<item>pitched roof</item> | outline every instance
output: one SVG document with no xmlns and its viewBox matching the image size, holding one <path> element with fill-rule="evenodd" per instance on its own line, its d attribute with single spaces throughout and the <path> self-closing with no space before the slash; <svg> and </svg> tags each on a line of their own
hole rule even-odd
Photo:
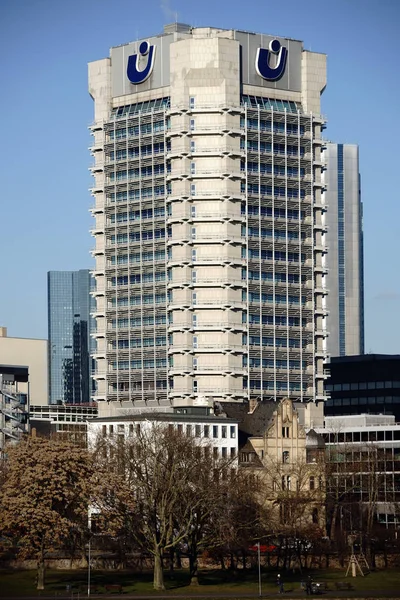
<svg viewBox="0 0 400 600">
<path fill-rule="evenodd" d="M 278 408 L 278 404 L 273 401 L 264 401 L 259 403 L 253 412 L 249 413 L 249 403 L 224 402 L 221 406 L 229 418 L 233 418 L 239 422 L 239 430 L 246 434 L 249 436 L 259 437 L 263 435 L 270 423 L 274 412 Z"/>
</svg>

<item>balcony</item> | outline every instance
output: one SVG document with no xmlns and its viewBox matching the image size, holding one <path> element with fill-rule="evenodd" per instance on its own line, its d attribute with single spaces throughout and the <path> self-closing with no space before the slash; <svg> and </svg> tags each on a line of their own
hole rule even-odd
<svg viewBox="0 0 400 600">
<path fill-rule="evenodd" d="M 247 352 L 247 346 L 240 344 L 216 344 L 208 343 L 194 344 L 174 344 L 168 347 L 168 353 L 173 354 L 173 353 L 190 352 L 191 354 L 206 353 L 216 353 L 220 354 L 233 353 L 240 353 Z"/>
<path fill-rule="evenodd" d="M 176 300 L 167 304 L 167 310 L 172 310 L 184 308 L 197 309 L 217 308 L 222 310 L 226 310 L 230 308 L 246 308 L 246 303 L 242 301 L 232 300 L 228 300 L 220 299 L 212 301 L 207 300 L 203 301 L 199 299 L 195 302 L 190 298 L 179 301 Z"/>
<path fill-rule="evenodd" d="M 246 280 L 241 279 L 237 278 L 232 278 L 228 276 L 224 278 L 216 277 L 218 278 L 203 278 L 197 277 L 195 281 L 188 278 L 179 278 L 168 281 L 168 287 L 191 287 L 189 288 L 200 287 L 246 287 L 247 283 Z"/>
<path fill-rule="evenodd" d="M 169 397 L 186 396 L 205 396 L 203 395 L 230 397 L 235 396 L 243 398 L 248 396 L 248 390 L 241 388 L 232 388 L 228 386 L 222 387 L 213 387 L 201 386 L 199 381 L 198 389 L 194 392 L 191 386 L 175 388 L 175 387 L 169 391 Z"/>
<path fill-rule="evenodd" d="M 199 365 L 195 367 L 193 365 L 189 365 L 172 367 L 168 368 L 168 375 L 173 376 L 171 375 L 187 374 L 196 375 L 219 374 L 223 375 L 228 374 L 240 374 L 242 375 L 247 373 L 247 369 L 243 367 L 235 366 L 217 365 L 214 364 L 210 365 Z"/>
<path fill-rule="evenodd" d="M 239 323 L 225 322 L 202 322 L 194 324 L 190 319 L 186 321 L 179 321 L 175 323 L 171 323 L 167 326 L 169 331 L 178 330 L 182 331 L 184 330 L 193 332 L 200 331 L 242 331 L 246 330 L 246 324 Z"/>
</svg>

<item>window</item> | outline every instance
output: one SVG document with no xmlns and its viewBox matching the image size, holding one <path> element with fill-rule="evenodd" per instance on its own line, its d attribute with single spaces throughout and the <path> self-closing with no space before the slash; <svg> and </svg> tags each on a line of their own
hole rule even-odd
<svg viewBox="0 0 400 600">
<path fill-rule="evenodd" d="M 313 476 L 311 476 L 309 480 L 309 488 L 310 490 L 314 490 L 315 488 L 315 477 Z"/>
<path fill-rule="evenodd" d="M 134 431 L 134 427 L 133 424 L 130 424 L 129 427 L 129 435 L 133 435 Z"/>
<path fill-rule="evenodd" d="M 195 437 L 201 437 L 201 426 L 199 425 L 195 425 Z"/>
<path fill-rule="evenodd" d="M 191 108 L 192 110 L 195 106 L 195 98 L 194 96 L 190 96 L 189 101 L 190 110 Z"/>
<path fill-rule="evenodd" d="M 232 438 L 236 438 L 236 427 L 234 426 L 230 426 L 230 437 Z"/>
<path fill-rule="evenodd" d="M 236 449 L 235 447 L 231 447 L 230 452 L 230 454 L 231 458 L 235 458 L 236 454 Z"/>
<path fill-rule="evenodd" d="M 190 167 L 190 171 L 193 176 L 196 172 L 196 164 L 195 162 L 191 162 Z"/>
<path fill-rule="evenodd" d="M 289 451 L 283 451 L 282 454 L 282 462 L 284 463 L 288 463 L 289 461 Z"/>
<path fill-rule="evenodd" d="M 286 427 L 282 427 L 282 437 L 285 438 L 289 438 L 289 427 L 285 426 Z"/>
<path fill-rule="evenodd" d="M 192 434 L 192 426 L 189 424 L 187 424 L 186 427 L 186 434 L 187 436 L 191 436 Z"/>
<path fill-rule="evenodd" d="M 136 427 L 136 435 L 140 435 L 141 431 L 141 427 L 140 424 L 137 424 Z"/>
<path fill-rule="evenodd" d="M 197 228 L 193 227 L 191 229 L 191 239 L 194 239 L 192 240 L 196 239 L 196 229 Z"/>
<path fill-rule="evenodd" d="M 213 428 L 213 439 L 218 438 L 218 426 L 214 425 Z"/>
<path fill-rule="evenodd" d="M 314 508 L 312 512 L 312 521 L 314 524 L 318 524 L 318 509 L 316 508 Z"/>
<path fill-rule="evenodd" d="M 196 370 L 198 365 L 198 360 L 197 358 L 193 358 L 192 365 L 193 363 L 193 369 Z"/>
<path fill-rule="evenodd" d="M 191 256 L 192 262 L 195 262 L 197 258 L 197 251 L 196 249 L 192 249 Z"/>
<path fill-rule="evenodd" d="M 191 205 L 191 215 L 193 218 L 196 217 L 196 205 Z"/>
<path fill-rule="evenodd" d="M 193 270 L 192 273 L 192 282 L 196 282 L 197 274 L 197 272 Z"/>
<path fill-rule="evenodd" d="M 178 434 L 182 434 L 183 432 L 183 426 L 182 424 L 178 424 L 177 429 Z"/>
<path fill-rule="evenodd" d="M 104 438 L 107 434 L 107 425 L 103 425 L 102 428 L 102 434 Z"/>
<path fill-rule="evenodd" d="M 198 346 L 198 340 L 197 336 L 193 336 L 193 348 L 197 348 Z"/>
<path fill-rule="evenodd" d="M 227 436 L 227 427 L 225 426 L 221 426 L 221 436 L 222 438 L 226 438 Z"/>
<path fill-rule="evenodd" d="M 192 294 L 192 304 L 195 305 L 197 304 L 197 294 L 198 293 L 194 292 Z"/>
<path fill-rule="evenodd" d="M 198 315 L 194 314 L 192 316 L 192 323 L 193 327 L 196 327 L 197 325 L 197 316 Z"/>
<path fill-rule="evenodd" d="M 194 196 L 196 195 L 196 184 L 192 183 L 190 187 L 191 195 Z"/>
<path fill-rule="evenodd" d="M 289 476 L 282 476 L 282 490 L 290 490 L 291 488 L 291 477 Z"/>
<path fill-rule="evenodd" d="M 197 380 L 194 380 L 193 383 L 193 392 L 196 393 L 198 392 L 198 384 Z"/>
<path fill-rule="evenodd" d="M 205 425 L 204 428 L 204 436 L 205 438 L 209 438 L 209 425 Z"/>
<path fill-rule="evenodd" d="M 196 150 L 196 142 L 193 140 L 191 140 L 190 144 L 190 148 L 191 152 L 195 152 Z"/>
<path fill-rule="evenodd" d="M 214 459 L 218 459 L 218 448 L 214 447 L 213 450 L 213 457 Z"/>
<path fill-rule="evenodd" d="M 192 130 L 192 132 L 195 128 L 195 119 L 190 119 L 190 130 Z"/>
<path fill-rule="evenodd" d="M 222 458 L 227 458 L 227 449 L 226 447 L 222 447 Z"/>
</svg>

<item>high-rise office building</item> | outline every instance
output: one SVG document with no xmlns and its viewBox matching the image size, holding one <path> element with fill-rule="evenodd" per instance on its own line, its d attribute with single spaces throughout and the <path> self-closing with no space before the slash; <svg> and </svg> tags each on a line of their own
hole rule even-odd
<svg viewBox="0 0 400 600">
<path fill-rule="evenodd" d="M 324 400 L 323 363 L 325 356 L 325 229 L 321 171 L 321 131 L 324 125 L 319 99 L 326 83 L 326 56 L 304 50 L 302 42 L 240 31 L 192 27 L 177 23 L 166 27 L 161 35 L 111 49 L 110 57 L 89 64 L 89 91 L 94 100 L 93 147 L 93 196 L 96 318 L 97 400 L 119 401 L 124 406 L 184 405 L 205 396 L 221 401 L 253 401 L 288 397 L 300 401 Z"/>
<path fill-rule="evenodd" d="M 327 228 L 326 241 L 328 249 L 326 263 L 328 268 L 327 283 L 328 290 L 327 303 L 328 312 L 327 327 L 329 334 L 327 341 L 327 349 L 330 357 L 364 354 L 364 305 L 363 270 L 363 238 L 362 209 L 359 168 L 359 153 L 357 145 L 327 143 L 323 151 L 323 159 L 326 169 L 322 177 L 326 184 L 325 196 L 327 207 L 326 220 Z"/>
<path fill-rule="evenodd" d="M 93 350 L 91 338 L 91 305 L 93 301 L 90 294 L 92 277 L 88 269 L 77 271 L 52 271 L 48 273 L 48 300 L 49 400 L 50 404 L 64 403 L 69 404 L 78 404 L 90 402 L 92 391 L 90 354 Z"/>
</svg>

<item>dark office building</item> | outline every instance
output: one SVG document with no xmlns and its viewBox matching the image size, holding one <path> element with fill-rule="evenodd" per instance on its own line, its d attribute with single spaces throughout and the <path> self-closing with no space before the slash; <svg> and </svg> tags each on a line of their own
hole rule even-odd
<svg viewBox="0 0 400 600">
<path fill-rule="evenodd" d="M 396 421 L 400 421 L 400 355 L 366 354 L 368 355 L 349 356 L 332 358 L 326 367 L 330 375 L 326 382 L 326 392 L 329 397 L 325 405 L 325 415 L 343 415 L 367 413 L 395 414 Z"/>
<path fill-rule="evenodd" d="M 90 316 L 92 299 L 90 293 L 92 279 L 89 270 L 77 271 L 52 271 L 48 273 L 48 327 L 49 349 L 49 404 L 80 404 L 90 402 L 92 387 L 90 361 L 90 355 L 92 342 L 90 336 L 92 320 Z"/>
</svg>

